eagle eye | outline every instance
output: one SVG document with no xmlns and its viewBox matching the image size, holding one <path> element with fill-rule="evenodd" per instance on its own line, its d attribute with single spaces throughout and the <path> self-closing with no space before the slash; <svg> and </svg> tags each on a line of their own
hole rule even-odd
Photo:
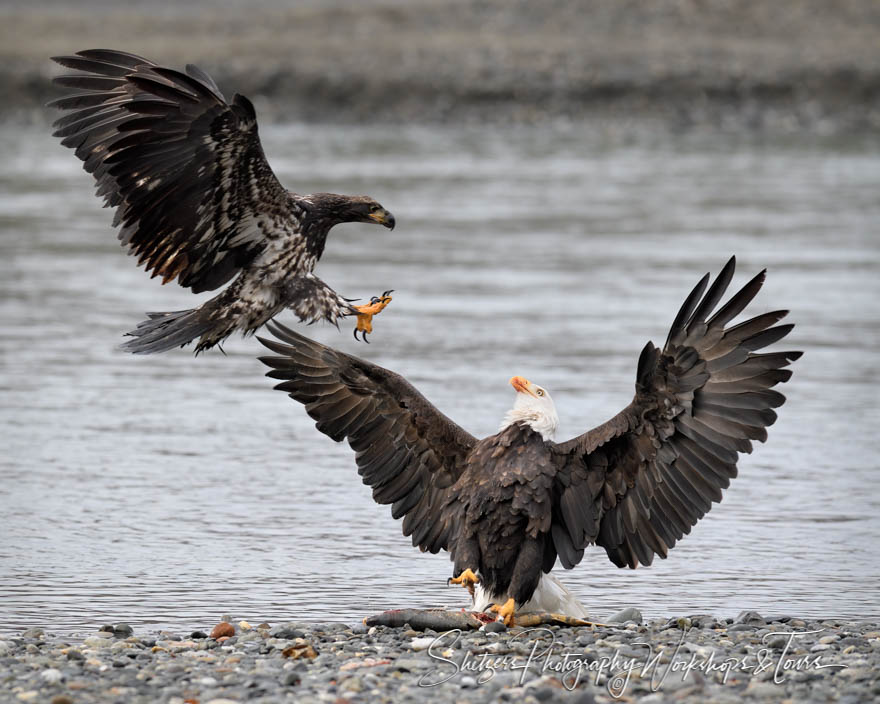
<svg viewBox="0 0 880 704">
<path fill-rule="evenodd" d="M 544 392 L 542 389 L 538 389 L 537 388 L 536 393 L 540 398 L 540 396 L 544 396 Z"/>
<path fill-rule="evenodd" d="M 371 213 L 375 213 L 379 211 L 381 207 L 376 204 L 374 204 L 369 207 L 369 212 Z"/>
</svg>

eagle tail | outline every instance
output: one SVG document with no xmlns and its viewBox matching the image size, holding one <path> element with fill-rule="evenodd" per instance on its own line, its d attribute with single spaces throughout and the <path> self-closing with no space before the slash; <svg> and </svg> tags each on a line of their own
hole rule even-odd
<svg viewBox="0 0 880 704">
<path fill-rule="evenodd" d="M 126 334 L 135 338 L 119 346 L 122 350 L 136 354 L 149 354 L 167 351 L 177 347 L 183 347 L 198 337 L 202 337 L 195 349 L 196 354 L 209 348 L 220 342 L 231 333 L 234 325 L 230 326 L 226 320 L 218 319 L 213 315 L 215 309 L 204 306 L 200 308 L 171 312 L 148 313 L 149 318 L 139 324 L 136 329 Z"/>
<path fill-rule="evenodd" d="M 556 613 L 579 619 L 589 618 L 589 611 L 557 578 L 550 574 L 541 574 L 537 588 L 531 598 L 517 609 L 517 613 Z M 491 604 L 503 604 L 509 597 L 507 593 L 499 594 L 492 594 L 477 583 L 470 611 L 485 612 Z"/>
</svg>

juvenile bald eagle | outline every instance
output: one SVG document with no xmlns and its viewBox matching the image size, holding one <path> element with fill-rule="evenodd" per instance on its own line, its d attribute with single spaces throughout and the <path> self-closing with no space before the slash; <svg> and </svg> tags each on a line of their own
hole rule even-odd
<svg viewBox="0 0 880 704">
<path fill-rule="evenodd" d="M 249 334 L 288 306 L 303 322 L 323 319 L 336 323 L 341 316 L 362 314 L 359 330 L 365 330 L 372 313 L 354 306 L 311 272 L 322 255 L 329 229 L 342 222 L 362 222 L 394 227 L 394 217 L 371 197 L 318 193 L 300 196 L 283 188 L 267 163 L 258 136 L 255 110 L 249 99 L 237 94 L 228 104 L 213 80 L 196 66 L 188 65 L 185 73 L 157 65 L 144 58 L 120 51 L 89 50 L 52 59 L 60 65 L 86 73 L 56 77 L 56 84 L 83 91 L 49 103 L 69 113 L 55 122 L 55 135 L 83 161 L 85 170 L 93 175 L 106 206 L 117 207 L 113 226 L 120 226 L 119 238 L 140 263 L 165 283 L 174 279 L 194 293 L 217 289 L 238 275 L 228 288 L 196 309 L 153 314 L 129 334 L 136 338 L 122 346 L 133 353 L 161 352 L 199 339 L 195 353 L 216 345 L 237 329 Z"/>
<path fill-rule="evenodd" d="M 531 599 L 542 578 L 558 560 L 567 570 L 580 562 L 588 545 L 602 546 L 615 566 L 636 568 L 666 554 L 720 498 L 736 472 L 738 453 L 752 451 L 752 440 L 764 441 L 785 396 L 770 388 L 792 376 L 786 368 L 801 352 L 755 353 L 787 336 L 793 325 L 775 325 L 788 311 L 767 312 L 740 324 L 726 327 L 758 293 L 766 274 L 762 271 L 713 314 L 734 275 L 735 259 L 730 260 L 707 291 L 708 273 L 694 288 L 678 312 L 662 351 L 648 341 L 638 360 L 634 400 L 604 424 L 566 442 L 553 442 L 559 418 L 547 390 L 516 375 L 510 381 L 517 396 L 498 433 L 479 441 L 442 414 L 401 376 L 371 363 L 318 344 L 277 324 L 269 328 L 285 344 L 263 339 L 263 344 L 280 355 L 261 358 L 280 389 L 303 404 L 321 432 L 338 441 L 347 437 L 364 483 L 372 487 L 375 501 L 390 505 L 393 518 L 403 518 L 402 531 L 423 551 L 449 550 L 454 563 L 453 581 L 472 588 L 477 583 L 491 595 L 492 608 L 510 625 L 516 610 Z"/>
</svg>

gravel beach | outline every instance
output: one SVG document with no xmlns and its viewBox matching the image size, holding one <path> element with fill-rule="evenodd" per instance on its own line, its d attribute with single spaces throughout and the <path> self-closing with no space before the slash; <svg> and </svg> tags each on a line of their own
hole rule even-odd
<svg viewBox="0 0 880 704">
<path fill-rule="evenodd" d="M 669 701 L 739 702 L 743 701 L 864 702 L 880 697 L 880 624 L 832 620 L 813 621 L 786 617 L 766 619 L 754 612 L 742 612 L 735 620 L 696 615 L 643 622 L 639 611 L 630 608 L 608 619 L 607 626 L 506 628 L 495 622 L 478 631 L 440 633 L 345 624 L 224 622 L 189 633 L 138 633 L 121 623 L 104 626 L 99 632 L 61 639 L 39 628 L 0 636 L 0 701 L 69 704 L 105 702 L 188 704 L 228 704 L 232 702 L 454 702 L 604 702 L 637 700 L 646 704 Z"/>
</svg>

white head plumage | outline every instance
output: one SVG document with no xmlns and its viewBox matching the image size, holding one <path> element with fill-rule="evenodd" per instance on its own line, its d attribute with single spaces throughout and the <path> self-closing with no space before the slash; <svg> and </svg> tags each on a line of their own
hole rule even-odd
<svg viewBox="0 0 880 704">
<path fill-rule="evenodd" d="M 510 379 L 510 383 L 517 393 L 514 405 L 506 414 L 500 427 L 500 431 L 517 422 L 523 422 L 540 434 L 544 440 L 552 440 L 555 435 L 558 425 L 558 416 L 552 399 L 546 390 L 519 376 L 515 376 Z"/>
</svg>

